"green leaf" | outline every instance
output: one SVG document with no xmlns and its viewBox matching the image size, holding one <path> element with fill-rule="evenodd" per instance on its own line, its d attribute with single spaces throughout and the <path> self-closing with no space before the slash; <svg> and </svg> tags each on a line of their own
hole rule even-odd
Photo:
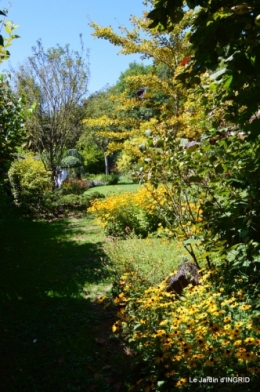
<svg viewBox="0 0 260 392">
<path fill-rule="evenodd" d="M 233 75 L 229 75 L 226 79 L 224 85 L 224 89 L 227 90 L 230 86 L 232 82 L 233 79 Z"/>
<path fill-rule="evenodd" d="M 0 46 L 4 46 L 4 40 L 1 34 L 0 36 Z"/>
</svg>

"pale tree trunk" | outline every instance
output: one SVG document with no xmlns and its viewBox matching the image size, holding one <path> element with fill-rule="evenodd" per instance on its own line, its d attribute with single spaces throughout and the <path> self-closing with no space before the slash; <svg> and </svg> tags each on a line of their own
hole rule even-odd
<svg viewBox="0 0 260 392">
<path fill-rule="evenodd" d="M 105 153 L 104 155 L 105 161 L 105 174 L 109 174 L 109 168 L 108 157 Z"/>
</svg>

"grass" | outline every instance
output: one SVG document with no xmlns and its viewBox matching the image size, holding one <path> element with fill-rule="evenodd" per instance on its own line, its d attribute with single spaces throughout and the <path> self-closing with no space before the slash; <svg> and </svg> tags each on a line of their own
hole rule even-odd
<svg viewBox="0 0 260 392">
<path fill-rule="evenodd" d="M 125 374 L 129 373 L 130 361 L 119 342 L 110 338 L 111 327 L 114 321 L 113 311 L 104 309 L 94 300 L 111 288 L 111 278 L 102 267 L 102 245 L 104 235 L 100 228 L 94 226 L 89 217 L 48 222 L 44 221 L 30 221 L 19 216 L 13 208 L 3 208 L 1 212 L 0 228 L 1 232 L 0 241 L 1 251 L 0 304 L 0 390 L 6 392 L 17 391 L 22 392 L 35 391 L 116 391 L 125 383 Z"/>
<path fill-rule="evenodd" d="M 138 189 L 140 185 L 138 184 L 130 183 L 119 183 L 116 185 L 111 185 L 103 186 L 99 186 L 88 189 L 88 190 L 84 193 L 88 195 L 92 193 L 97 192 L 104 194 L 106 196 L 112 193 L 118 194 L 119 193 L 125 192 L 134 191 Z"/>
<path fill-rule="evenodd" d="M 124 272 L 130 269 L 137 271 L 139 275 L 146 279 L 150 285 L 157 285 L 174 270 L 176 269 L 186 256 L 190 259 L 189 253 L 185 251 L 185 249 L 180 247 L 177 242 L 158 238 L 152 238 L 144 239 L 132 238 L 125 240 L 120 240 L 115 243 L 111 241 L 107 241 L 104 247 L 106 253 L 112 261 L 112 269 L 116 267 L 116 270 Z"/>
</svg>

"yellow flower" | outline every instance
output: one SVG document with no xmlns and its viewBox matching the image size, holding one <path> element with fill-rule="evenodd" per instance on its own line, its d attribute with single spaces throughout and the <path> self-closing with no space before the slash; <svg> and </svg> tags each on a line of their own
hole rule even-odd
<svg viewBox="0 0 260 392">
<path fill-rule="evenodd" d="M 224 326 L 224 330 L 230 330 L 231 328 L 230 324 L 228 324 Z"/>
<path fill-rule="evenodd" d="M 176 384 L 176 386 L 183 386 L 186 382 L 187 384 L 187 379 L 183 378 L 181 378 Z"/>
<path fill-rule="evenodd" d="M 255 359 L 256 357 L 254 353 L 252 352 L 243 352 L 240 357 L 245 360 L 249 361 Z"/>
<path fill-rule="evenodd" d="M 231 317 L 229 316 L 228 316 L 224 318 L 224 322 L 230 322 L 231 321 Z"/>
<path fill-rule="evenodd" d="M 249 338 L 251 337 L 247 338 L 244 340 L 245 345 L 246 344 L 254 344 L 255 343 L 255 339 L 253 338 Z"/>
<path fill-rule="evenodd" d="M 242 344 L 242 340 L 238 340 L 234 342 L 233 345 L 236 346 L 240 346 Z"/>
<path fill-rule="evenodd" d="M 225 339 L 221 341 L 221 344 L 224 345 L 224 346 L 229 344 L 231 342 L 229 340 Z"/>
<path fill-rule="evenodd" d="M 179 361 L 183 358 L 182 357 L 177 355 L 173 357 L 172 356 L 172 361 Z"/>
<path fill-rule="evenodd" d="M 242 310 L 247 310 L 251 308 L 251 305 L 249 305 L 243 304 L 245 305 L 241 305 L 240 308 Z"/>
</svg>

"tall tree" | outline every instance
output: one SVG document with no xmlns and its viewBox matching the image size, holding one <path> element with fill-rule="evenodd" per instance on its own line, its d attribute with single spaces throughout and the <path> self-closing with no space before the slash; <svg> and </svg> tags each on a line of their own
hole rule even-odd
<svg viewBox="0 0 260 392">
<path fill-rule="evenodd" d="M 84 47 L 81 38 L 81 52 L 70 50 L 69 44 L 64 47 L 59 46 L 45 50 L 40 39 L 36 46 L 32 48 L 33 55 L 29 57 L 27 63 L 14 72 L 16 81 L 16 87 L 20 94 L 24 94 L 28 106 L 35 102 L 35 109 L 31 118 L 27 120 L 28 138 L 28 146 L 35 151 L 42 153 L 43 160 L 47 170 L 52 172 L 53 187 L 55 183 L 56 169 L 60 164 L 64 152 L 68 147 L 72 147 L 72 140 L 74 137 L 74 143 L 78 137 L 78 132 L 81 128 L 83 116 L 82 104 L 87 92 L 89 79 L 88 52 Z"/>
<path fill-rule="evenodd" d="M 100 126 L 100 136 L 109 137 L 111 141 L 108 147 L 109 151 L 123 150 L 127 155 L 125 162 L 133 163 L 141 155 L 137 145 L 142 146 L 145 140 L 144 131 L 148 129 L 155 129 L 159 123 L 163 123 L 160 132 L 164 132 L 165 126 L 173 129 L 176 134 L 187 133 L 186 118 L 182 116 L 184 109 L 183 103 L 186 99 L 185 90 L 180 86 L 179 82 L 174 80 L 174 76 L 178 74 L 181 60 L 189 54 L 190 47 L 184 33 L 191 21 L 192 11 L 186 15 L 178 29 L 171 34 L 162 34 L 156 31 L 152 31 L 148 29 L 149 22 L 145 12 L 143 18 L 131 17 L 133 27 L 132 31 L 122 27 L 120 35 L 110 27 L 100 27 L 94 22 L 90 24 L 94 31 L 93 36 L 109 40 L 112 44 L 121 48 L 120 53 L 125 55 L 139 53 L 143 58 L 151 60 L 153 65 L 146 67 L 131 63 L 128 70 L 120 76 L 119 81 L 112 91 L 113 97 L 116 104 L 116 116 L 112 119 L 102 117 L 86 122 L 93 126 Z M 165 121 L 167 118 L 167 126 Z"/>
</svg>

